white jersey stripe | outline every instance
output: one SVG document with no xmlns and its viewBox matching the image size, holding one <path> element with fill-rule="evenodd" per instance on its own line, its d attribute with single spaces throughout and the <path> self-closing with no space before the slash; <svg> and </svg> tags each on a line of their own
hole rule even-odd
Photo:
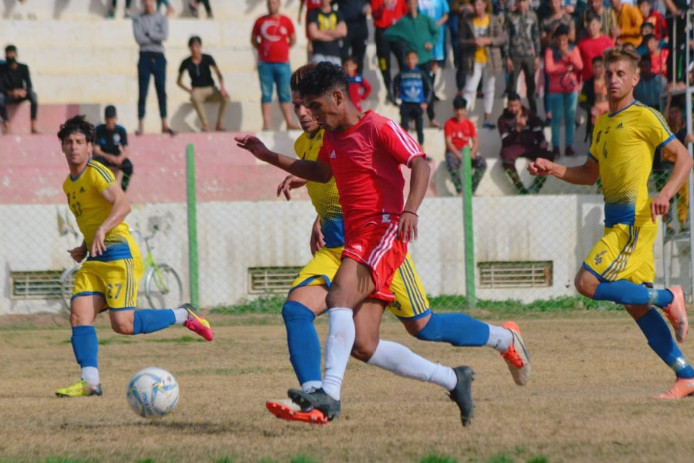
<svg viewBox="0 0 694 463">
<path fill-rule="evenodd" d="M 382 237 L 378 245 L 376 246 L 367 260 L 367 265 L 372 268 L 376 268 L 378 265 L 381 259 L 392 247 L 397 231 L 397 223 L 391 222 L 388 228 Z"/>
<path fill-rule="evenodd" d="M 417 143 L 398 125 L 392 120 L 388 120 L 388 125 L 392 128 L 394 132 L 398 137 L 401 140 L 402 144 L 410 155 L 408 159 L 408 164 L 413 157 L 422 153 L 421 149 Z"/>
</svg>

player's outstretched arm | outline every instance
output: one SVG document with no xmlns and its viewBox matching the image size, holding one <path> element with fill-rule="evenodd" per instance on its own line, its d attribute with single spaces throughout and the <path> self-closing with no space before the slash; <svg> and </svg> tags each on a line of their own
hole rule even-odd
<svg viewBox="0 0 694 463">
<path fill-rule="evenodd" d="M 679 140 L 674 138 L 662 148 L 675 155 L 675 163 L 667 183 L 663 187 L 651 204 L 651 215 L 654 223 L 657 215 L 662 215 L 668 212 L 670 200 L 685 182 L 694 162 L 691 157 L 687 149 L 683 146 Z"/>
<path fill-rule="evenodd" d="M 410 165 L 411 170 L 410 185 L 410 190 L 399 221 L 398 234 L 401 240 L 405 242 L 417 239 L 417 235 L 418 217 L 417 212 L 425 196 L 428 185 L 430 173 L 430 167 L 425 158 L 420 156 L 413 159 Z"/>
<path fill-rule="evenodd" d="M 553 176 L 568 183 L 580 185 L 592 185 L 596 183 L 599 175 L 599 167 L 597 162 L 593 158 L 588 157 L 585 163 L 579 166 L 570 167 L 555 163 L 543 158 L 539 158 L 528 165 L 528 170 L 531 175 L 538 176 Z"/>
<path fill-rule="evenodd" d="M 112 206 L 111 211 L 104 221 L 97 229 L 90 251 L 92 257 L 100 255 L 106 251 L 105 240 L 105 236 L 109 231 L 122 222 L 131 210 L 130 204 L 119 184 L 113 184 L 103 191 L 103 196 Z"/>
<path fill-rule="evenodd" d="M 254 136 L 234 136 L 238 146 L 252 153 L 258 159 L 280 168 L 291 174 L 305 179 L 324 183 L 329 181 L 332 176 L 332 171 L 329 164 L 318 161 L 307 161 L 298 159 L 274 152 L 268 149 L 261 140 Z"/>
</svg>

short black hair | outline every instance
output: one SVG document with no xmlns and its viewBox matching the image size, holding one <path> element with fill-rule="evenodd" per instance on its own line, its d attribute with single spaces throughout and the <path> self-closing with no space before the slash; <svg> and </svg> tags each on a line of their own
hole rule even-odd
<svg viewBox="0 0 694 463">
<path fill-rule="evenodd" d="M 70 135 L 74 133 L 83 133 L 88 143 L 94 143 L 95 135 L 94 125 L 87 121 L 85 115 L 78 115 L 68 119 L 64 124 L 60 125 L 60 129 L 57 135 L 61 142 Z"/>
<path fill-rule="evenodd" d="M 635 3 L 638 5 L 641 5 L 643 3 L 648 3 L 650 6 L 650 0 L 639 0 Z"/>
<path fill-rule="evenodd" d="M 557 26 L 552 35 L 553 38 L 556 38 L 562 35 L 569 35 L 570 31 L 570 27 L 565 24 L 561 24 Z"/>
<path fill-rule="evenodd" d="M 188 47 L 190 47 L 195 43 L 199 43 L 197 44 L 202 45 L 202 39 L 198 36 L 191 36 L 188 41 Z"/>
<path fill-rule="evenodd" d="M 648 41 L 653 40 L 657 40 L 657 37 L 653 34 L 645 34 L 642 39 L 642 43 L 645 45 Z"/>
<path fill-rule="evenodd" d="M 455 110 L 460 109 L 467 108 L 467 101 L 464 97 L 460 96 L 456 96 L 453 101 L 453 106 Z"/>
<path fill-rule="evenodd" d="M 591 61 L 591 62 L 593 65 L 598 62 L 604 63 L 604 58 L 600 55 L 593 57 Z"/>
<path fill-rule="evenodd" d="M 307 71 L 298 83 L 298 90 L 302 97 L 308 95 L 315 96 L 322 95 L 333 89 L 340 89 L 348 98 L 348 77 L 342 67 L 329 62 L 320 62 L 313 68 Z"/>
<path fill-rule="evenodd" d="M 12 52 L 16 53 L 17 51 L 17 47 L 14 45 L 10 44 L 5 47 L 5 53 Z"/>
<path fill-rule="evenodd" d="M 591 11 L 590 11 L 586 14 L 586 18 L 585 23 L 587 24 L 594 20 L 597 20 L 601 22 L 602 20 L 601 16 L 600 16 L 596 14 Z"/>
<path fill-rule="evenodd" d="M 507 95 L 507 101 L 521 101 L 521 98 L 519 94 L 515 92 L 509 92 Z"/>
<path fill-rule="evenodd" d="M 410 50 L 407 50 L 404 56 L 411 55 L 409 54 L 414 54 L 418 56 L 418 55 L 417 51 L 413 49 L 408 49 Z"/>
<path fill-rule="evenodd" d="M 348 56 L 346 56 L 342 61 L 343 65 L 347 63 L 347 62 L 351 62 L 357 64 L 356 58 L 354 56 L 350 55 Z"/>
<path fill-rule="evenodd" d="M 310 62 L 296 69 L 292 74 L 290 78 L 290 89 L 293 93 L 299 91 L 299 83 L 303 78 L 306 73 L 310 70 L 316 67 L 317 63 L 313 62 Z"/>
</svg>

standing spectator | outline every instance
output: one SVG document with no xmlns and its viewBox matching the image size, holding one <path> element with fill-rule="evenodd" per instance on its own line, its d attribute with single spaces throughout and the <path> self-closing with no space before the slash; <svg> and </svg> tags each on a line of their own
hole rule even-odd
<svg viewBox="0 0 694 463">
<path fill-rule="evenodd" d="M 645 105 L 657 110 L 660 110 L 660 100 L 661 94 L 665 91 L 667 84 L 663 75 L 653 73 L 651 60 L 649 56 L 642 56 L 640 63 L 640 77 L 638 82 L 633 91 L 634 98 Z"/>
<path fill-rule="evenodd" d="M 468 104 L 468 110 L 472 109 L 475 100 L 478 84 L 483 80 L 484 90 L 484 118 L 483 127 L 492 129 L 496 127 L 491 120 L 494 100 L 496 75 L 503 71 L 502 65 L 501 48 L 506 43 L 506 36 L 498 18 L 488 13 L 488 0 L 474 0 L 474 16 L 465 18 L 460 27 L 461 64 L 464 68 L 466 76 L 466 84 L 463 94 Z"/>
<path fill-rule="evenodd" d="M 0 64 L 0 116 L 3 133 L 9 133 L 10 129 L 7 109 L 7 105 L 21 103 L 27 99 L 30 103 L 31 133 L 38 134 L 37 123 L 37 117 L 38 103 L 37 96 L 33 89 L 32 83 L 28 66 L 17 61 L 17 48 L 13 45 L 8 45 L 5 49 L 5 63 Z"/>
<path fill-rule="evenodd" d="M 210 0 L 190 0 L 189 6 L 189 10 L 194 17 L 199 17 L 198 9 L 200 4 L 204 6 L 206 13 L 207 19 L 213 19 L 213 14 L 210 3 Z"/>
<path fill-rule="evenodd" d="M 296 39 L 294 25 L 288 17 L 279 13 L 280 0 L 267 0 L 268 14 L 257 19 L 252 30 L 251 43 L 258 53 L 258 71 L 261 89 L 261 105 L 263 121 L 263 130 L 270 130 L 271 104 L 273 93 L 273 88 L 276 87 L 280 107 L 288 129 L 300 129 L 293 121 L 291 102 L 290 83 L 291 70 L 289 60 L 289 48 L 294 45 Z"/>
<path fill-rule="evenodd" d="M 371 8 L 366 0 L 337 0 L 338 9 L 342 13 L 347 29 L 347 36 L 342 40 L 341 51 L 341 56 L 342 62 L 350 56 L 354 59 L 357 65 L 357 73 L 363 74 L 363 63 L 366 51 L 366 43 L 368 39 L 368 28 L 366 14 Z"/>
<path fill-rule="evenodd" d="M 127 132 L 125 128 L 118 124 L 116 109 L 114 105 L 108 105 L 105 109 L 104 117 L 105 123 L 95 127 L 95 141 L 93 147 L 93 151 L 94 159 L 108 167 L 116 175 L 116 181 L 120 183 L 123 191 L 127 190 L 133 171 L 133 165 L 129 157 L 129 153 L 127 136 Z"/>
<path fill-rule="evenodd" d="M 643 23 L 650 23 L 653 27 L 653 33 L 659 40 L 668 39 L 669 34 L 665 18 L 662 14 L 652 7 L 650 0 L 638 0 L 637 5 L 642 15 Z"/>
<path fill-rule="evenodd" d="M 570 42 L 574 42 L 576 37 L 575 32 L 575 25 L 570 15 L 566 13 L 562 7 L 562 0 L 550 0 L 550 15 L 542 20 L 540 27 L 540 37 L 543 48 L 543 53 L 552 43 L 553 37 L 556 30 L 561 24 L 567 27 L 569 31 L 568 37 Z"/>
<path fill-rule="evenodd" d="M 562 122 L 564 122 L 565 136 L 565 156 L 571 156 L 575 154 L 572 146 L 575 133 L 575 117 L 578 93 L 580 89 L 580 77 L 583 66 L 578 47 L 569 43 L 569 30 L 563 23 L 554 32 L 554 45 L 547 49 L 545 55 L 545 68 L 549 78 L 549 102 L 553 117 L 551 123 L 553 154 L 558 157 L 560 150 L 560 134 Z"/>
<path fill-rule="evenodd" d="M 310 62 L 317 62 L 327 61 L 340 66 L 342 65 L 341 54 L 340 40 L 347 35 L 347 27 L 341 12 L 337 11 L 332 8 L 331 0 L 322 0 L 321 7 L 317 9 L 312 10 L 308 18 L 309 35 L 312 42 L 313 55 Z"/>
<path fill-rule="evenodd" d="M 600 19 L 600 33 L 611 38 L 612 29 L 616 24 L 616 17 L 611 7 L 605 5 L 603 0 L 589 0 L 588 7 L 582 17 L 582 20 L 580 26 L 581 31 L 580 35 L 583 37 L 589 34 L 587 30 L 589 22 L 589 17 L 592 15 L 597 15 Z"/>
<path fill-rule="evenodd" d="M 528 105 L 532 114 L 537 114 L 537 107 L 535 99 L 535 73 L 540 63 L 540 47 L 538 19 L 534 11 L 530 10 L 530 0 L 518 0 L 517 9 L 508 13 L 504 26 L 507 38 L 503 48 L 507 69 L 510 75 L 507 88 L 507 93 L 516 92 L 517 83 L 520 72 L 523 71 L 527 93 Z"/>
<path fill-rule="evenodd" d="M 405 67 L 395 76 L 393 84 L 393 97 L 401 99 L 400 111 L 401 119 L 401 126 L 405 131 L 409 130 L 410 120 L 414 119 L 417 133 L 417 140 L 420 146 L 423 146 L 424 141 L 423 124 L 423 114 L 426 110 L 431 97 L 432 90 L 430 81 L 427 72 L 418 67 L 418 55 L 416 51 L 410 49 L 405 56 Z"/>
<path fill-rule="evenodd" d="M 607 87 L 604 73 L 605 69 L 603 56 L 595 56 L 592 60 L 592 65 L 593 75 L 584 82 L 582 89 L 587 105 L 587 111 L 590 115 L 588 124 L 586 130 L 586 139 L 590 138 L 592 141 L 592 130 L 598 117 L 607 112 L 609 108 L 607 94 Z"/>
<path fill-rule="evenodd" d="M 205 133 L 211 130 L 204 109 L 204 102 L 219 102 L 219 108 L 215 130 L 223 131 L 222 121 L 225 109 L 229 99 L 229 95 L 224 86 L 223 77 L 213 57 L 207 54 L 203 54 L 201 50 L 202 42 L 200 36 L 194 36 L 189 39 L 188 44 L 191 56 L 183 60 L 179 68 L 177 85 L 190 94 L 190 99 L 203 125 L 202 129 Z M 191 80 L 191 88 L 186 87 L 183 83 L 183 74 L 187 70 Z M 216 89 L 211 70 L 214 70 L 220 88 Z"/>
<path fill-rule="evenodd" d="M 531 186 L 526 188 L 520 178 L 515 165 L 516 160 L 521 157 L 532 160 L 539 158 L 554 159 L 553 153 L 548 150 L 548 144 L 544 137 L 542 121 L 526 108 L 522 106 L 520 96 L 515 93 L 509 93 L 507 102 L 507 106 L 498 120 L 498 128 L 502 144 L 500 155 L 503 168 L 519 194 L 539 193 L 545 181 L 540 177 L 536 177 Z"/>
<path fill-rule="evenodd" d="M 419 9 L 421 13 L 431 18 L 440 29 L 440 33 L 437 40 L 434 44 L 433 53 L 433 59 L 430 63 L 429 68 L 430 79 L 432 84 L 432 92 L 436 81 L 436 76 L 438 69 L 445 67 L 445 26 L 448 19 L 450 10 L 449 5 L 447 0 L 419 0 Z"/>
<path fill-rule="evenodd" d="M 369 97 L 372 91 L 372 87 L 368 80 L 359 73 L 356 59 L 352 57 L 347 57 L 343 62 L 343 67 L 348 78 L 348 90 L 350 98 L 355 107 L 356 107 L 360 113 L 362 110 L 361 102 Z"/>
<path fill-rule="evenodd" d="M 434 58 L 433 51 L 434 47 L 438 40 L 441 30 L 432 19 L 425 15 L 420 13 L 418 7 L 418 0 L 408 0 L 407 4 L 409 9 L 408 14 L 402 17 L 395 25 L 391 27 L 384 33 L 387 40 L 398 42 L 404 42 L 408 50 L 413 50 L 417 52 L 420 68 L 425 70 L 429 75 Z M 433 90 L 431 93 L 431 100 L 427 102 L 427 113 L 432 127 L 442 127 L 435 119 L 433 95 Z"/>
<path fill-rule="evenodd" d="M 593 76 L 593 69 L 592 67 L 593 59 L 602 55 L 605 49 L 614 46 L 614 42 L 607 36 L 601 32 L 600 16 L 590 13 L 587 19 L 587 36 L 581 39 L 578 44 L 579 50 L 583 64 L 582 80 L 585 82 Z"/>
<path fill-rule="evenodd" d="M 668 13 L 666 21 L 668 31 L 672 31 L 668 45 L 669 62 L 667 67 L 668 73 L 667 79 L 668 87 L 675 81 L 674 90 L 682 90 L 686 88 L 686 57 L 687 51 L 686 47 L 687 41 L 685 38 L 687 22 L 687 17 L 686 13 L 689 8 L 690 2 L 687 0 L 664 0 Z"/>
<path fill-rule="evenodd" d="M 299 7 L 297 21 L 300 26 L 302 22 L 302 16 L 304 16 L 305 27 L 305 32 L 307 40 L 307 61 L 310 62 L 312 57 L 312 45 L 311 38 L 309 34 L 309 22 L 308 18 L 313 10 L 320 8 L 322 0 L 299 0 Z M 305 15 L 301 15 L 305 6 L 306 11 Z"/>
<path fill-rule="evenodd" d="M 156 11 L 155 0 L 143 0 L 144 10 L 142 14 L 133 18 L 133 28 L 135 39 L 139 46 L 138 75 L 139 94 L 138 101 L 138 128 L 135 135 L 140 135 L 144 133 L 144 120 L 147 94 L 151 75 L 153 75 L 159 106 L 159 111 L 161 119 L 161 129 L 163 133 L 174 134 L 167 121 L 166 69 L 166 60 L 162 42 L 168 38 L 168 19 Z"/>
<path fill-rule="evenodd" d="M 643 18 L 640 10 L 636 7 L 621 0 L 610 0 L 611 5 L 616 17 L 616 25 L 613 26 L 611 35 L 617 45 L 621 45 L 629 43 L 635 47 L 638 47 L 642 39 L 640 26 L 643 22 Z"/>
<path fill-rule="evenodd" d="M 447 120 L 444 126 L 444 132 L 446 149 L 445 156 L 446 165 L 455 189 L 459 196 L 463 190 L 463 184 L 461 176 L 461 169 L 465 146 L 469 147 L 470 151 L 472 171 L 471 186 L 474 194 L 487 168 L 486 161 L 478 152 L 479 141 L 475 125 L 472 121 L 467 118 L 467 103 L 463 97 L 456 97 L 453 102 L 454 116 Z"/>
<path fill-rule="evenodd" d="M 466 14 L 473 14 L 473 7 L 469 0 L 449 0 L 450 6 L 449 18 L 447 24 L 450 35 L 450 41 L 453 52 L 454 63 L 456 71 L 455 75 L 456 83 L 457 96 L 462 96 L 463 90 L 466 82 L 464 70 L 463 70 L 459 59 L 460 55 L 460 38 L 459 36 L 460 26 Z"/>
<path fill-rule="evenodd" d="M 402 42 L 398 41 L 389 41 L 386 37 L 386 31 L 395 24 L 407 13 L 407 5 L 404 0 L 371 0 L 371 14 L 373 19 L 374 33 L 374 38 L 379 67 L 387 93 L 387 101 L 393 104 L 395 104 L 391 91 L 392 87 L 391 64 L 391 53 L 395 56 L 399 69 L 404 68 L 404 47 Z"/>
</svg>

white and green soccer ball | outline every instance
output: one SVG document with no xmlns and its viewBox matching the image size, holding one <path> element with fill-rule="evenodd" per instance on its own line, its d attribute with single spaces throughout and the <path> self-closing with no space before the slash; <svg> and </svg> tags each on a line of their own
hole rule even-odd
<svg viewBox="0 0 694 463">
<path fill-rule="evenodd" d="M 132 410 L 140 416 L 147 418 L 155 418 L 162 417 L 173 411 L 177 404 L 179 399 L 179 389 L 178 384 L 174 376 L 169 372 L 163 369 L 156 367 L 149 367 L 136 372 L 131 379 L 128 385 L 126 395 L 128 403 Z"/>
</svg>

